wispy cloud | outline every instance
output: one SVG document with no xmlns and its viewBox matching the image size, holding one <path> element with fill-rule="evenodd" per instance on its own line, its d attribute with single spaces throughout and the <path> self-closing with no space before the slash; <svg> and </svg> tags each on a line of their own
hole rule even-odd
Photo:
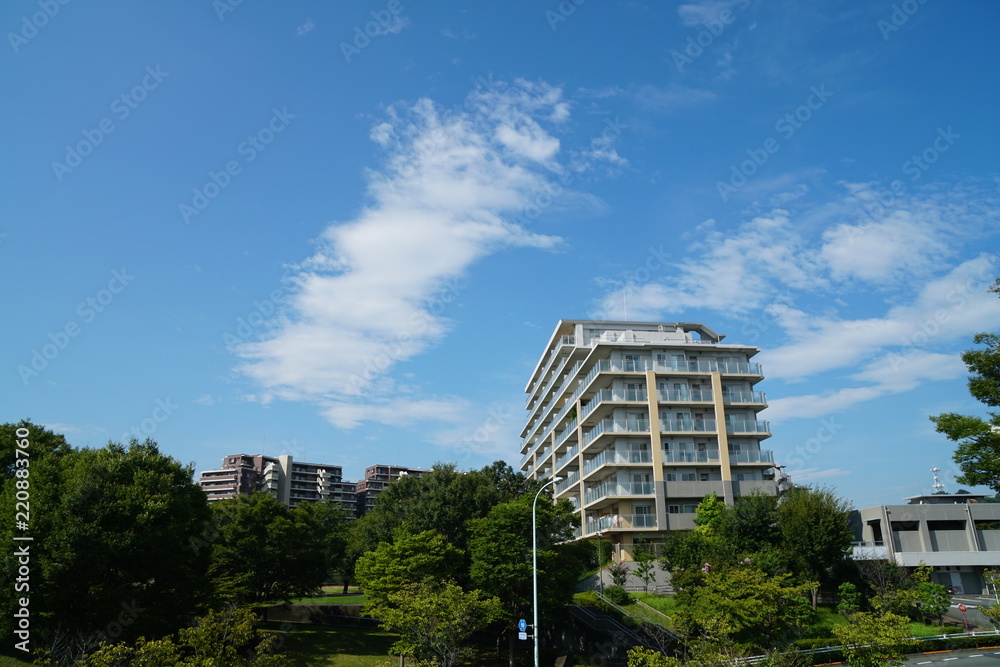
<svg viewBox="0 0 1000 667">
<path fill-rule="evenodd" d="M 974 333 L 1000 327 L 1000 299 L 986 291 L 995 278 L 1000 258 L 974 250 L 998 228 L 993 193 L 971 187 L 934 188 L 887 198 L 872 184 L 843 184 L 844 195 L 831 201 L 805 203 L 801 188 L 782 201 L 797 208 L 772 208 L 729 230 L 712 220 L 697 227 L 698 237 L 664 279 L 628 287 L 629 316 L 649 320 L 696 309 L 716 312 L 748 323 L 739 342 L 759 344 L 761 334 L 769 341 L 759 359 L 766 364 L 768 378 L 798 381 L 833 372 L 840 374 L 829 391 L 772 400 L 767 415 L 774 421 L 795 417 L 820 417 L 884 396 L 914 389 L 927 382 L 956 379 L 965 372 L 952 346 L 969 341 Z M 602 296 L 595 311 L 613 316 L 624 316 L 620 290 Z M 851 309 L 852 297 L 885 294 L 883 309 L 862 313 Z"/>
<path fill-rule="evenodd" d="M 383 166 L 368 173 L 368 203 L 353 219 L 332 223 L 316 241 L 316 252 L 292 271 L 290 306 L 275 329 L 259 340 L 239 346 L 240 371 L 259 385 L 256 400 L 305 400 L 318 402 L 325 417 L 337 426 L 352 427 L 366 421 L 397 423 L 421 419 L 458 423 L 464 403 L 461 399 L 445 396 L 397 401 L 408 389 L 391 379 L 394 365 L 419 355 L 448 334 L 447 306 L 461 296 L 461 277 L 480 259 L 507 248 L 551 249 L 562 243 L 558 237 L 541 235 L 509 221 L 531 201 L 562 168 L 557 160 L 561 142 L 550 132 L 568 118 L 569 108 L 559 89 L 540 83 L 521 81 L 473 91 L 461 111 L 445 111 L 426 98 L 411 105 L 389 107 L 384 121 L 375 124 L 370 138 L 385 151 Z"/>
</svg>

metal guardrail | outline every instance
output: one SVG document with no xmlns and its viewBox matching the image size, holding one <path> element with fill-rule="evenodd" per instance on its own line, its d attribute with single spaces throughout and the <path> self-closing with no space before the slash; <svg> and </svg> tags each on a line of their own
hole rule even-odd
<svg viewBox="0 0 1000 667">
<path fill-rule="evenodd" d="M 906 640 L 910 641 L 917 641 L 926 642 L 952 638 L 984 636 L 995 636 L 1000 635 L 1000 630 L 996 630 L 949 633 L 943 633 L 939 635 L 916 637 L 911 637 Z M 785 652 L 784 655 L 796 653 L 803 655 L 814 655 L 839 651 L 845 648 L 842 644 L 838 646 L 834 646 Z M 769 659 L 769 656 L 750 656 L 748 657 L 735 659 L 733 664 L 739 664 L 743 665 L 752 664 L 756 664 Z"/>
</svg>

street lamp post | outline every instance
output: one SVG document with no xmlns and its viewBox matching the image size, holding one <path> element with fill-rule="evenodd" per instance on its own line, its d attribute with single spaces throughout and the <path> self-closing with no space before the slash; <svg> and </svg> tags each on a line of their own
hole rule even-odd
<svg viewBox="0 0 1000 667">
<path fill-rule="evenodd" d="M 532 505 L 532 559 L 533 581 L 533 625 L 532 629 L 534 644 L 534 667 L 540 667 L 539 652 L 538 598 L 537 563 L 537 542 L 536 509 L 538 499 L 542 491 L 549 485 L 563 481 L 564 478 L 554 477 L 539 488 Z"/>
</svg>

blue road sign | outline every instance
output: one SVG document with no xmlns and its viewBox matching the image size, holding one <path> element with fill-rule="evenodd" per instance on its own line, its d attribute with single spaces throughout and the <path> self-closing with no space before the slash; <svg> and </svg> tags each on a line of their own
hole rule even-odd
<svg viewBox="0 0 1000 667">
<path fill-rule="evenodd" d="M 525 619 L 520 619 L 517 626 L 519 631 L 521 632 L 525 632 L 527 627 L 527 624 Z"/>
</svg>

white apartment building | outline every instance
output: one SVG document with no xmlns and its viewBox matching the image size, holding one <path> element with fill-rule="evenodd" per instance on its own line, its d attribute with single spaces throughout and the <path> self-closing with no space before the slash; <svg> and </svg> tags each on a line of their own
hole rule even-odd
<svg viewBox="0 0 1000 667">
<path fill-rule="evenodd" d="M 695 507 L 711 491 L 730 504 L 738 496 L 757 491 L 775 494 L 784 480 L 776 471 L 772 452 L 761 448 L 762 441 L 770 436 L 769 424 L 756 418 L 767 405 L 764 393 L 754 388 L 764 378 L 759 364 L 750 361 L 760 350 L 754 346 L 722 344 L 723 337 L 700 323 L 654 323 L 560 320 L 527 384 L 527 421 L 522 433 L 520 469 L 533 479 L 564 478 L 554 486 L 556 499 L 568 499 L 581 514 L 580 539 L 611 539 L 619 559 L 630 559 L 634 542 L 661 540 L 665 530 L 694 529 Z"/>
</svg>

